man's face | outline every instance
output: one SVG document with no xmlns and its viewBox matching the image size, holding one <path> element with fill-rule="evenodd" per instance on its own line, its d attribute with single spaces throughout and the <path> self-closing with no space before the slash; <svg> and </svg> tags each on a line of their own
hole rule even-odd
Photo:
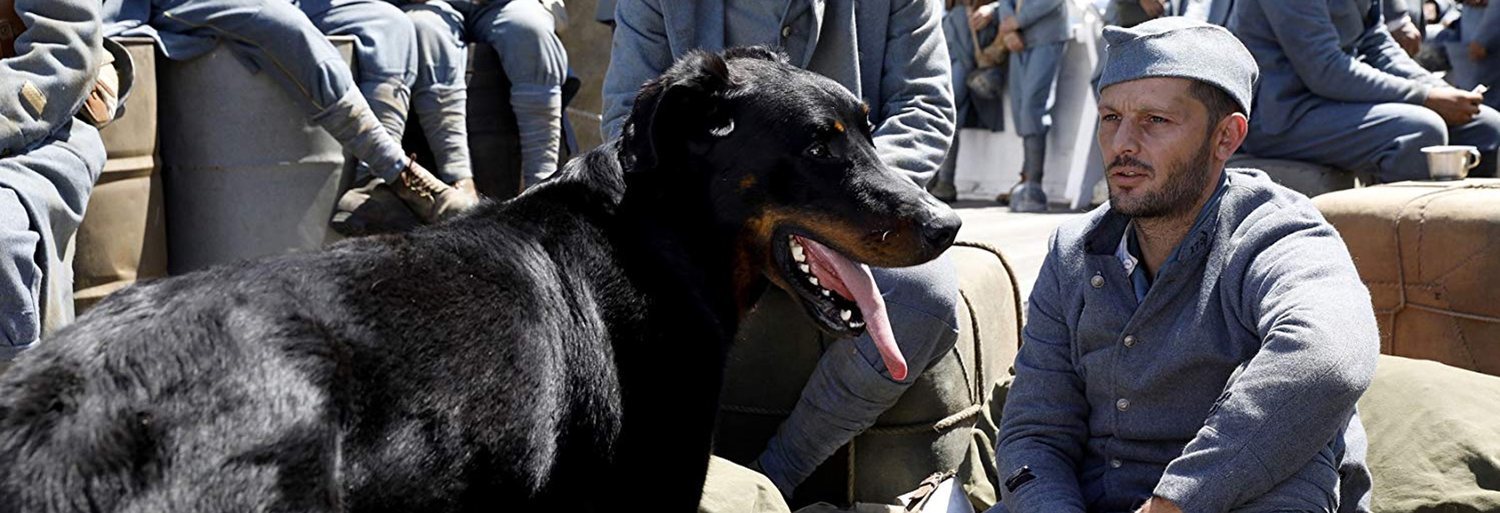
<svg viewBox="0 0 1500 513">
<path fill-rule="evenodd" d="M 1205 196 L 1212 173 L 1212 143 L 1207 108 L 1189 93 L 1191 80 L 1178 78 L 1147 78 L 1112 85 L 1101 91 L 1099 107 L 1099 136 L 1112 208 L 1124 215 L 1137 218 L 1171 217 L 1191 212 L 1201 198 Z"/>
</svg>

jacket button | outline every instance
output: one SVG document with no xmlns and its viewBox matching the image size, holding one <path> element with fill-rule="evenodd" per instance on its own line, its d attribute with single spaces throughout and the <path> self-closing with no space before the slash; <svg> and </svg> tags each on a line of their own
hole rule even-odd
<svg viewBox="0 0 1500 513">
<path fill-rule="evenodd" d="M 1123 340 L 1123 344 L 1127 347 L 1133 347 L 1136 342 L 1136 338 L 1132 335 L 1126 335 Z"/>
<path fill-rule="evenodd" d="M 1111 459 L 1109 464 L 1112 468 L 1116 468 L 1116 469 L 1120 468 L 1123 464 L 1121 460 L 1117 459 Z"/>
<path fill-rule="evenodd" d="M 793 28 L 789 25 L 782 27 L 781 35 L 784 39 L 790 36 L 792 29 Z"/>
<path fill-rule="evenodd" d="M 1122 398 L 1117 400 L 1116 404 L 1117 410 L 1123 412 L 1129 409 L 1130 403 L 1128 399 Z"/>
<path fill-rule="evenodd" d="M 1096 274 L 1090 279 L 1090 283 L 1092 287 L 1098 289 L 1103 287 L 1104 283 L 1104 277 L 1100 274 Z"/>
</svg>

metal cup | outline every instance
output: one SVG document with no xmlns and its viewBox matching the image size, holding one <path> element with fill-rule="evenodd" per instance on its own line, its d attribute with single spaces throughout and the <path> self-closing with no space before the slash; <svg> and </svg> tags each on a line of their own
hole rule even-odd
<svg viewBox="0 0 1500 513">
<path fill-rule="evenodd" d="M 1430 178 L 1434 180 L 1462 180 L 1467 176 L 1468 172 L 1479 164 L 1480 154 L 1476 147 L 1464 145 L 1449 145 L 1445 146 L 1431 146 L 1422 148 L 1422 152 L 1427 156 Z"/>
</svg>

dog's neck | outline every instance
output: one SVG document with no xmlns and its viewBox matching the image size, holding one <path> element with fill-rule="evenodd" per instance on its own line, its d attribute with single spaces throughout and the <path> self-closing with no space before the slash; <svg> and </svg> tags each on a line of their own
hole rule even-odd
<svg viewBox="0 0 1500 513">
<path fill-rule="evenodd" d="M 765 280 L 757 274 L 747 284 L 736 237 L 740 226 L 725 222 L 709 193 L 707 179 L 702 175 L 656 170 L 638 170 L 625 173 L 626 188 L 618 213 L 623 226 L 641 238 L 633 244 L 641 255 L 659 264 L 657 271 L 666 275 L 652 278 L 690 280 L 683 283 L 659 282 L 665 286 L 691 285 L 704 295 L 698 299 L 711 307 L 715 315 L 731 329 L 765 287 Z"/>
</svg>

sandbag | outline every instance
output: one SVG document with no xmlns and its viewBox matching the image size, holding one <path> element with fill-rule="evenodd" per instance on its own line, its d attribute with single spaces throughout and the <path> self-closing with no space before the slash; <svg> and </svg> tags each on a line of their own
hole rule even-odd
<svg viewBox="0 0 1500 513">
<path fill-rule="evenodd" d="M 1359 411 L 1369 438 L 1368 461 L 1373 477 L 1372 513 L 1415 513 L 1419 512 L 1472 513 L 1500 511 L 1500 378 L 1426 361 L 1382 355 L 1372 384 L 1359 403 Z"/>
<path fill-rule="evenodd" d="M 1314 198 L 1314 202 L 1345 240 L 1361 277 L 1371 293 L 1380 327 L 1382 353 L 1432 360 L 1493 375 L 1500 375 L 1500 179 L 1470 179 L 1450 182 L 1419 181 L 1397 183 L 1331 193 Z"/>
</svg>

